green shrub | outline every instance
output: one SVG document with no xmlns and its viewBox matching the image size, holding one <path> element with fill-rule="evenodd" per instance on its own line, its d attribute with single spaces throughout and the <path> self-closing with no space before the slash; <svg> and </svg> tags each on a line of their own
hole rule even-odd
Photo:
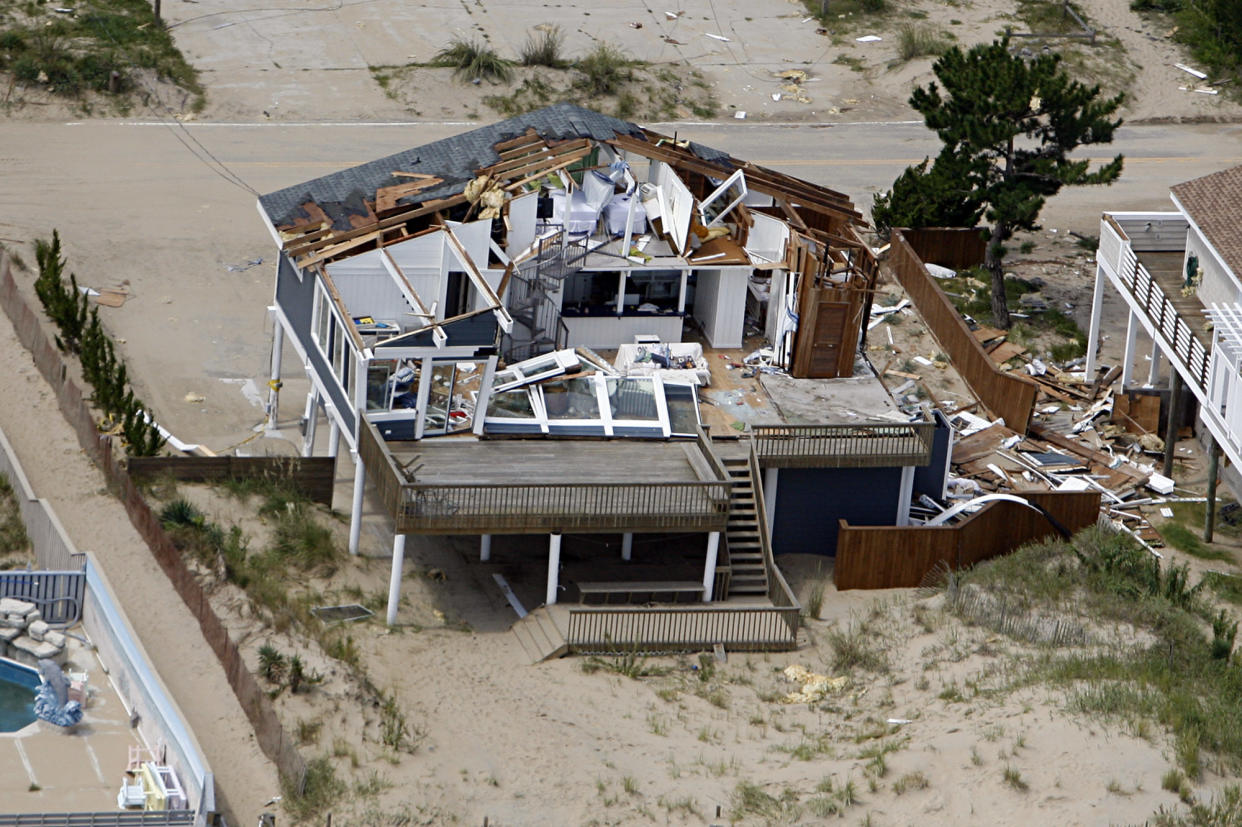
<svg viewBox="0 0 1242 827">
<path fill-rule="evenodd" d="M 567 64 L 562 54 L 564 37 L 562 29 L 558 26 L 552 26 L 529 36 L 520 51 L 520 61 L 523 66 L 543 66 L 551 68 L 564 68 Z"/>
<path fill-rule="evenodd" d="M 903 60 L 910 60 L 922 57 L 938 57 L 950 48 L 950 42 L 941 29 L 925 24 L 906 23 L 898 29 L 898 55 Z"/>
<path fill-rule="evenodd" d="M 511 77 L 511 63 L 498 55 L 491 47 L 477 41 L 455 37 L 447 46 L 435 54 L 431 65 L 452 68 L 458 78 L 470 81 L 487 80 L 494 82 L 508 82 Z"/>
<path fill-rule="evenodd" d="M 574 68 L 582 75 L 577 86 L 589 95 L 609 95 L 618 92 L 622 87 L 633 79 L 632 64 L 620 49 L 608 43 L 599 42 L 594 49 L 575 63 Z"/>
</svg>

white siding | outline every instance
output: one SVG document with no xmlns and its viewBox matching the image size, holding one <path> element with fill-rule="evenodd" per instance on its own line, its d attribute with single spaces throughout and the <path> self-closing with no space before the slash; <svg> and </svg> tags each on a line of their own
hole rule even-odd
<svg viewBox="0 0 1242 827">
<path fill-rule="evenodd" d="M 563 317 L 569 332 L 568 341 L 569 346 L 584 346 L 596 349 L 615 349 L 620 343 L 632 343 L 636 334 L 656 335 L 664 342 L 681 342 L 682 316 L 674 315 L 651 314 L 616 317 L 612 316 Z"/>
<path fill-rule="evenodd" d="M 748 268 L 731 268 L 716 270 L 697 270 L 694 310 L 694 317 L 701 323 L 709 345 L 715 348 L 740 348 L 742 344 L 747 287 L 746 283 L 750 272 Z"/>
</svg>

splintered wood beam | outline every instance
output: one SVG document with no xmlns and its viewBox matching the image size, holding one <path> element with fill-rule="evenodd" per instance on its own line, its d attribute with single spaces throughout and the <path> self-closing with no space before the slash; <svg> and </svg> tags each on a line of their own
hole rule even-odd
<svg viewBox="0 0 1242 827">
<path fill-rule="evenodd" d="M 415 179 L 418 180 L 428 180 L 437 178 L 435 176 L 427 174 L 410 172 L 398 170 L 394 170 L 390 174 L 394 177 Z"/>
<path fill-rule="evenodd" d="M 795 226 L 800 232 L 810 232 L 811 228 L 806 226 L 806 221 L 802 221 L 802 217 L 797 212 L 785 199 L 776 199 L 776 206 L 780 206 L 780 211 L 784 212 L 786 219 L 789 219 L 790 224 Z"/>
<path fill-rule="evenodd" d="M 534 139 L 542 141 L 542 139 L 533 127 L 528 127 L 525 132 L 514 138 L 495 143 L 493 147 L 498 153 L 529 143 Z"/>
<path fill-rule="evenodd" d="M 330 224 L 317 223 L 278 229 L 283 244 L 303 243 L 319 239 L 332 232 Z"/>
<path fill-rule="evenodd" d="M 692 151 L 674 146 L 668 137 L 647 132 L 654 140 L 645 141 L 622 135 L 605 142 L 614 147 L 666 162 L 676 167 L 714 177 L 726 177 L 737 169 L 741 169 L 746 177 L 748 189 L 781 198 L 792 198 L 809 209 L 855 222 L 863 222 L 862 215 L 852 208 L 852 202 L 844 194 L 808 183 L 769 169 L 730 157 L 729 162 L 733 167 L 725 167 L 699 159 Z M 663 139 L 669 143 L 656 147 L 658 139 Z"/>
<path fill-rule="evenodd" d="M 418 207 L 383 219 L 368 227 L 363 227 L 341 233 L 333 236 L 302 244 L 286 246 L 284 250 L 290 257 L 295 259 L 317 251 L 328 245 L 350 240 L 376 230 L 386 230 L 403 224 L 414 219 L 466 202 L 465 195 L 457 195 L 423 204 Z"/>
<path fill-rule="evenodd" d="M 504 161 L 490 166 L 480 168 L 475 171 L 477 175 L 489 174 L 497 178 L 509 172 L 509 177 L 515 177 L 528 173 L 530 168 L 584 150 L 590 151 L 590 140 L 583 139 L 576 141 L 572 141 L 562 145 L 508 161 Z"/>
<path fill-rule="evenodd" d="M 461 242 L 450 228 L 446 228 L 444 232 L 465 271 L 475 287 L 490 305 L 489 309 L 495 312 L 499 325 L 507 333 L 511 330 L 513 321 L 509 313 L 494 290 L 490 286 Z"/>
<path fill-rule="evenodd" d="M 509 183 L 504 186 L 505 191 L 512 191 L 553 172 L 563 169 L 575 163 L 590 154 L 590 148 L 573 153 L 566 159 L 553 165 L 543 168 L 534 171 L 518 181 Z"/>
<path fill-rule="evenodd" d="M 427 176 L 423 180 L 376 189 L 375 212 L 382 213 L 397 208 L 399 199 L 411 195 L 444 182 L 441 178 Z"/>
<path fill-rule="evenodd" d="M 301 260 L 295 259 L 295 264 L 304 270 L 309 267 L 322 263 L 335 256 L 372 242 L 378 241 L 382 235 L 382 231 L 375 231 L 354 237 L 345 241 L 318 249 L 314 254 Z"/>
</svg>

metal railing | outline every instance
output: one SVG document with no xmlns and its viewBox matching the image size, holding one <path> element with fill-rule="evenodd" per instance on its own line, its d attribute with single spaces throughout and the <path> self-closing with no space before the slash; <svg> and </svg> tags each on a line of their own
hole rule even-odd
<svg viewBox="0 0 1242 827">
<path fill-rule="evenodd" d="M 900 467 L 925 465 L 930 463 L 935 425 L 931 422 L 916 423 L 888 423 L 825 425 L 753 425 L 751 435 L 760 465 L 767 467 Z"/>
<path fill-rule="evenodd" d="M 13 598 L 36 604 L 45 623 L 60 626 L 69 626 L 81 619 L 86 585 L 85 573 L 81 571 L 0 571 L 0 598 Z"/>
<path fill-rule="evenodd" d="M 1119 223 L 1107 215 L 1101 226 L 1101 237 L 1098 255 L 1099 261 L 1107 266 L 1159 332 L 1172 347 L 1173 354 L 1185 365 L 1200 388 L 1208 388 L 1210 354 L 1194 334 L 1190 324 L 1180 315 L 1164 290 L 1138 260 L 1129 238 Z"/>
<path fill-rule="evenodd" d="M 734 607 L 706 604 L 701 606 L 663 607 L 572 608 L 569 612 L 569 627 L 566 639 L 570 652 L 586 654 L 646 653 L 650 654 L 705 650 L 719 643 L 733 651 L 784 651 L 796 648 L 798 619 L 799 609 L 795 607 Z"/>
</svg>

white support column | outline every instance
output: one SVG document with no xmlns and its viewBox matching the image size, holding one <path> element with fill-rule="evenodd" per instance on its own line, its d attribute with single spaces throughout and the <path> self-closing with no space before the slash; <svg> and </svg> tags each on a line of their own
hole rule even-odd
<svg viewBox="0 0 1242 827">
<path fill-rule="evenodd" d="M 1151 359 L 1149 367 L 1147 382 L 1148 386 L 1154 387 L 1157 383 L 1160 371 L 1160 362 L 1162 355 L 1158 341 L 1153 337 L 1152 342 Z"/>
<path fill-rule="evenodd" d="M 491 542 L 492 538 L 490 534 L 485 534 L 480 536 L 480 562 L 486 562 L 490 561 L 491 553 Z"/>
<path fill-rule="evenodd" d="M 273 321 L 274 325 L 270 375 L 269 380 L 269 393 L 267 407 L 267 430 L 274 430 L 277 426 L 281 370 L 282 366 L 283 336 L 283 327 L 279 319 L 273 313 Z"/>
<path fill-rule="evenodd" d="M 1121 381 L 1123 390 L 1132 384 L 1133 374 L 1133 365 L 1135 353 L 1136 339 L 1139 323 L 1136 315 L 1132 310 L 1128 316 L 1126 337 L 1123 360 Z"/>
<path fill-rule="evenodd" d="M 559 569 L 562 535 L 557 532 L 550 535 L 549 544 L 549 556 L 547 585 L 545 605 L 554 605 L 557 601 Z"/>
<path fill-rule="evenodd" d="M 353 496 L 351 510 L 350 529 L 348 550 L 351 555 L 358 555 L 362 517 L 363 498 L 365 487 L 365 466 L 358 452 L 351 450 L 351 457 L 355 465 Z"/>
<path fill-rule="evenodd" d="M 406 535 L 397 533 L 394 537 L 392 561 L 387 609 L 386 623 L 389 627 L 396 624 L 400 595 L 400 590 L 403 568 Z"/>
<path fill-rule="evenodd" d="M 337 420 L 337 410 L 331 405 L 324 405 L 324 414 L 328 414 L 328 456 L 335 459 L 340 451 L 340 424 Z"/>
<path fill-rule="evenodd" d="M 1097 370 L 1096 357 L 1099 341 L 1104 288 L 1106 276 L 1101 265 L 1097 263 L 1096 273 L 1089 326 L 1085 370 L 1086 377 L 1089 382 L 1093 380 Z"/>
<path fill-rule="evenodd" d="M 307 416 L 302 451 L 303 458 L 313 456 L 319 410 L 318 390 L 313 384 L 308 396 Z"/>
<path fill-rule="evenodd" d="M 769 542 L 771 542 L 771 535 L 773 530 L 779 478 L 778 468 L 772 467 L 764 470 L 763 493 L 765 504 L 765 516 L 769 531 Z"/>
<path fill-rule="evenodd" d="M 633 534 L 632 532 L 627 532 L 622 535 L 622 547 L 621 554 L 622 560 L 628 562 L 632 560 Z"/>
<path fill-rule="evenodd" d="M 707 603 L 712 601 L 712 589 L 714 584 L 720 537 L 720 532 L 714 531 L 709 533 L 703 583 L 703 602 Z"/>
<path fill-rule="evenodd" d="M 907 466 L 902 468 L 902 472 L 896 518 L 896 526 L 910 526 L 910 511 L 912 499 L 913 483 L 915 471 L 915 466 Z"/>
</svg>

